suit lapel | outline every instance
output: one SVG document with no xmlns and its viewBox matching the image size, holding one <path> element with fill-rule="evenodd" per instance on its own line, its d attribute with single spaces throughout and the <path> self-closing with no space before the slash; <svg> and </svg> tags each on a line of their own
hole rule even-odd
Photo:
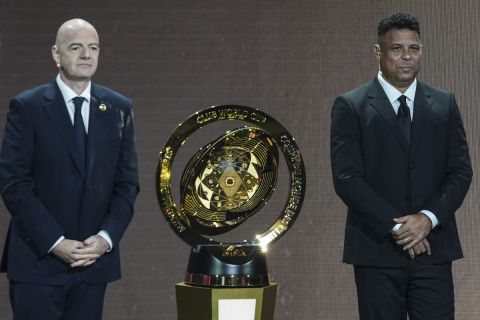
<svg viewBox="0 0 480 320">
<path fill-rule="evenodd" d="M 69 152 L 74 162 L 82 177 L 85 178 L 86 173 L 84 164 L 81 160 L 79 151 L 76 146 L 76 142 L 74 134 L 74 128 L 67 110 L 64 99 L 60 91 L 55 82 L 53 82 L 46 92 L 45 96 L 47 100 L 44 106 L 44 108 L 52 121 L 58 133 L 66 148 Z"/>
<path fill-rule="evenodd" d="M 110 105 L 105 101 L 105 97 L 98 88 L 98 87 L 92 84 L 91 91 L 91 98 L 90 107 L 89 122 L 87 140 L 87 176 L 88 178 L 93 169 L 99 148 L 97 147 L 98 141 L 101 137 L 102 127 L 104 131 L 108 126 L 104 122 L 107 116 L 105 112 L 110 110 L 105 109 Z"/>
<path fill-rule="evenodd" d="M 431 117 L 432 111 L 432 106 L 433 102 L 431 98 L 430 93 L 426 87 L 420 82 L 417 82 L 417 86 L 414 103 L 414 107 L 412 127 L 412 139 L 411 152 L 415 153 L 421 143 L 421 140 L 423 135 L 423 131 L 426 127 L 426 121 Z"/>
<path fill-rule="evenodd" d="M 377 111 L 387 124 L 390 129 L 397 140 L 404 150 L 405 152 L 409 153 L 409 147 L 406 140 L 400 128 L 397 117 L 392 107 L 390 102 L 387 97 L 376 77 L 372 82 L 372 83 L 369 89 L 368 96 L 369 102 L 372 107 Z"/>
</svg>

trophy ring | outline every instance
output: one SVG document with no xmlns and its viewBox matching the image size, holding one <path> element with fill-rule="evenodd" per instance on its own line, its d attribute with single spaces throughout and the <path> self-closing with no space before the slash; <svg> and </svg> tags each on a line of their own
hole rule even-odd
<svg viewBox="0 0 480 320">
<path fill-rule="evenodd" d="M 195 113 L 179 125 L 170 136 L 160 153 L 157 171 L 157 193 L 160 206 L 166 220 L 177 235 L 192 248 L 186 279 L 186 283 L 211 286 L 260 286 L 269 284 L 269 277 L 263 255 L 264 249 L 282 237 L 290 228 L 298 216 L 304 199 L 306 180 L 304 164 L 301 154 L 294 139 L 283 126 L 270 116 L 260 110 L 238 105 L 221 105 L 211 107 Z M 278 148 L 283 155 L 289 174 L 289 184 L 288 197 L 283 208 L 277 218 L 267 230 L 241 243 L 231 243 L 215 241 L 210 236 L 227 232 L 245 221 L 260 209 L 274 191 L 278 168 Z M 253 125 L 231 130 L 198 151 L 188 163 L 182 175 L 180 187 L 182 207 L 178 209 L 172 193 L 171 182 L 171 174 L 173 162 L 178 151 L 185 142 L 195 131 L 213 122 L 231 120 L 243 121 Z"/>
</svg>

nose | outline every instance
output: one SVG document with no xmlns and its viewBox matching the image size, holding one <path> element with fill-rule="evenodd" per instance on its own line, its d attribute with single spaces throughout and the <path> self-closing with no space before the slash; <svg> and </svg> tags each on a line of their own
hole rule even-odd
<svg viewBox="0 0 480 320">
<path fill-rule="evenodd" d="M 410 50 L 408 49 L 404 50 L 403 49 L 402 55 L 402 59 L 406 60 L 410 60 L 412 58 L 411 55 Z"/>
<path fill-rule="evenodd" d="M 89 48 L 83 48 L 81 52 L 81 54 L 80 58 L 83 59 L 87 60 L 90 59 L 91 55 L 90 57 L 90 52 Z"/>
</svg>

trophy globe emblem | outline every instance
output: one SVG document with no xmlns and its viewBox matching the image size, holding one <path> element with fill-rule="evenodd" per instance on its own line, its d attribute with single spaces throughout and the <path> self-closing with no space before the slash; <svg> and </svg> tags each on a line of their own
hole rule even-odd
<svg viewBox="0 0 480 320">
<path fill-rule="evenodd" d="M 215 235 L 227 232 L 241 224 L 260 209 L 274 191 L 278 172 L 278 149 L 271 136 L 261 129 L 252 127 L 243 127 L 226 133 L 200 150 L 190 161 L 184 170 L 181 181 L 181 210 L 193 230 L 205 235 Z"/>
</svg>

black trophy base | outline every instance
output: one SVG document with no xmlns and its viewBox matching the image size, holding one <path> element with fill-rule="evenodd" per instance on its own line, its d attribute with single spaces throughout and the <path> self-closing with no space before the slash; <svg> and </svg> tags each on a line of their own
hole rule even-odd
<svg viewBox="0 0 480 320">
<path fill-rule="evenodd" d="M 257 287 L 268 286 L 270 283 L 270 278 L 268 273 L 265 254 L 260 246 L 235 244 L 214 244 L 210 245 L 199 245 L 191 250 L 185 280 L 186 284 L 213 287 Z"/>
</svg>

